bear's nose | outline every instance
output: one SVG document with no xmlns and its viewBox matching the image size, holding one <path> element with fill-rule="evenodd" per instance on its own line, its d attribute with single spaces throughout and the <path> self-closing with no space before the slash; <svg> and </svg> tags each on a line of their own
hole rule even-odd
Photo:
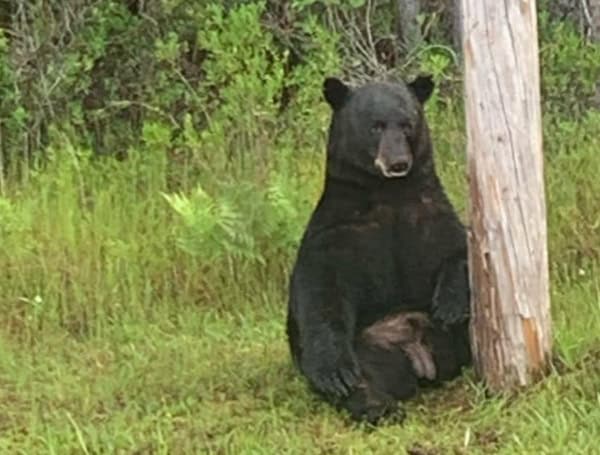
<svg viewBox="0 0 600 455">
<path fill-rule="evenodd" d="M 410 168 L 410 162 L 408 161 L 398 161 L 400 162 L 393 163 L 389 168 L 389 172 L 393 173 L 394 174 L 403 174 L 407 172 Z"/>
</svg>

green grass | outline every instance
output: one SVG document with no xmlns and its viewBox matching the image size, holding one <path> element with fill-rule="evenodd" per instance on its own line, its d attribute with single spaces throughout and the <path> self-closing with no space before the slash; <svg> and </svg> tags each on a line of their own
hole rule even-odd
<svg viewBox="0 0 600 455">
<path fill-rule="evenodd" d="M 97 335 L 80 338 L 57 328 L 24 345 L 6 336 L 1 349 L 2 393 L 0 452 L 9 453 L 145 453 L 403 453 L 403 449 L 422 447 L 425 453 L 579 453 L 594 453 L 600 433 L 600 397 L 598 393 L 600 351 L 581 358 L 590 339 L 579 341 L 574 361 L 566 369 L 513 399 L 486 398 L 469 373 L 443 390 L 426 394 L 408 405 L 409 418 L 401 425 L 390 425 L 375 430 L 354 424 L 315 399 L 289 365 L 281 322 L 284 315 L 279 298 L 240 312 L 188 308 L 174 317 L 150 320 L 124 318 Z M 598 308 L 600 304 L 596 283 L 588 279 L 576 286 L 581 291 L 555 295 L 556 306 L 572 307 L 574 298 L 597 314 L 590 324 L 598 327 Z M 564 322 L 558 325 L 559 332 L 571 330 Z M 596 288 L 590 301 L 590 288 Z"/>
<path fill-rule="evenodd" d="M 177 247 L 186 232 L 181 218 L 161 195 L 175 190 L 190 194 L 198 180 L 217 193 L 209 172 L 196 174 L 199 163 L 169 161 L 160 145 L 135 153 L 124 163 L 108 159 L 90 160 L 86 154 L 62 143 L 50 164 L 30 174 L 27 181 L 10 181 L 0 204 L 0 453 L 349 453 L 432 454 L 469 453 L 596 454 L 600 433 L 600 242 L 599 117 L 592 114 L 578 122 L 547 123 L 545 136 L 555 348 L 564 363 L 545 380 L 514 397 L 488 397 L 470 372 L 441 390 L 426 393 L 407 404 L 408 418 L 404 423 L 372 428 L 354 423 L 315 398 L 291 366 L 284 335 L 286 280 L 294 250 L 281 243 L 275 247 L 258 227 L 270 214 L 254 199 L 238 208 L 249 226 L 258 233 L 254 247 L 263 251 L 263 262 L 224 255 L 208 262 Z M 458 208 L 464 212 L 465 181 L 461 116 L 434 109 L 432 113 L 438 156 L 438 168 Z M 322 153 L 303 156 L 291 173 L 296 177 L 285 195 L 301 188 L 310 203 L 298 206 L 298 223 L 305 221 L 320 187 Z M 244 178 L 259 185 L 264 173 L 254 172 Z"/>
</svg>

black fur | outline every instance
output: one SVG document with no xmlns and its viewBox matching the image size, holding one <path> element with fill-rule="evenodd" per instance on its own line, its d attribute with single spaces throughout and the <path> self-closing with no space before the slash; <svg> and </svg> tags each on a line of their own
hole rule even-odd
<svg viewBox="0 0 600 455">
<path fill-rule="evenodd" d="M 437 371 L 437 381 L 455 377 L 469 360 L 467 323 L 469 311 L 469 295 L 466 262 L 466 234 L 436 175 L 429 132 L 422 108 L 434 88 L 430 78 L 418 78 L 410 83 L 373 83 L 354 89 L 331 77 L 324 84 L 324 95 L 333 112 L 329 133 L 324 190 L 305 231 L 290 280 L 287 331 L 293 360 L 315 390 L 332 403 L 348 409 L 354 417 L 375 421 L 397 407 L 397 401 L 414 396 L 419 382 L 411 360 L 402 348 L 387 350 L 364 342 L 361 337 L 364 330 L 386 317 L 404 312 L 418 311 L 427 314 L 432 326 L 425 330 Z"/>
</svg>

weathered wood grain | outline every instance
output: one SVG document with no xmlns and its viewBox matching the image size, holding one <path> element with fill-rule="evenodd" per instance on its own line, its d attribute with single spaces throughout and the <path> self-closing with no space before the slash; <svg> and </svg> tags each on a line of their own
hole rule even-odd
<svg viewBox="0 0 600 455">
<path fill-rule="evenodd" d="M 471 229 L 469 241 L 473 315 L 471 329 L 476 371 L 492 391 L 509 390 L 530 384 L 543 374 L 549 363 L 552 344 L 548 274 L 546 213 L 543 171 L 543 149 L 541 129 L 540 87 L 536 9 L 535 0 L 462 0 L 463 47 L 468 145 L 468 160 Z"/>
</svg>

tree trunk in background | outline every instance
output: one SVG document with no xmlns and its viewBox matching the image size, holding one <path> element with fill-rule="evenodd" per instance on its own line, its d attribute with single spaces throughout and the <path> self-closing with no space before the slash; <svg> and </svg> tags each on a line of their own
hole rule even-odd
<svg viewBox="0 0 600 455">
<path fill-rule="evenodd" d="M 418 16 L 420 9 L 420 5 L 419 0 L 397 0 L 396 15 L 396 32 L 403 48 L 401 53 L 405 55 L 411 52 L 422 40 L 420 26 L 418 22 Z"/>
<path fill-rule="evenodd" d="M 590 31 L 591 37 L 595 42 L 600 42 L 600 0 L 588 0 L 589 12 L 590 15 L 589 20 L 591 21 L 590 25 Z"/>
<path fill-rule="evenodd" d="M 591 28 L 591 37 L 596 43 L 600 43 L 600 0 L 589 0 L 589 8 L 591 20 L 592 21 Z M 596 82 L 595 94 L 592 100 L 592 104 L 596 109 L 600 109 L 600 81 Z"/>
<path fill-rule="evenodd" d="M 467 128 L 471 234 L 469 238 L 469 254 L 473 317 L 471 324 L 472 344 L 476 371 L 492 391 L 510 390 L 530 384 L 545 373 L 549 365 L 552 348 L 548 270 L 546 213 L 544 188 L 537 25 L 535 0 L 462 0 Z"/>
<path fill-rule="evenodd" d="M 462 0 L 453 0 L 453 9 L 452 13 L 453 23 L 453 28 L 452 32 L 453 40 L 453 46 L 459 56 L 462 57 L 462 38 L 463 34 L 462 30 L 463 26 Z"/>
<path fill-rule="evenodd" d="M 582 34 L 592 40 L 596 41 L 600 41 L 600 0 L 553 0 L 549 5 L 549 13 L 554 19 L 561 20 L 569 19 L 578 25 Z"/>
</svg>

